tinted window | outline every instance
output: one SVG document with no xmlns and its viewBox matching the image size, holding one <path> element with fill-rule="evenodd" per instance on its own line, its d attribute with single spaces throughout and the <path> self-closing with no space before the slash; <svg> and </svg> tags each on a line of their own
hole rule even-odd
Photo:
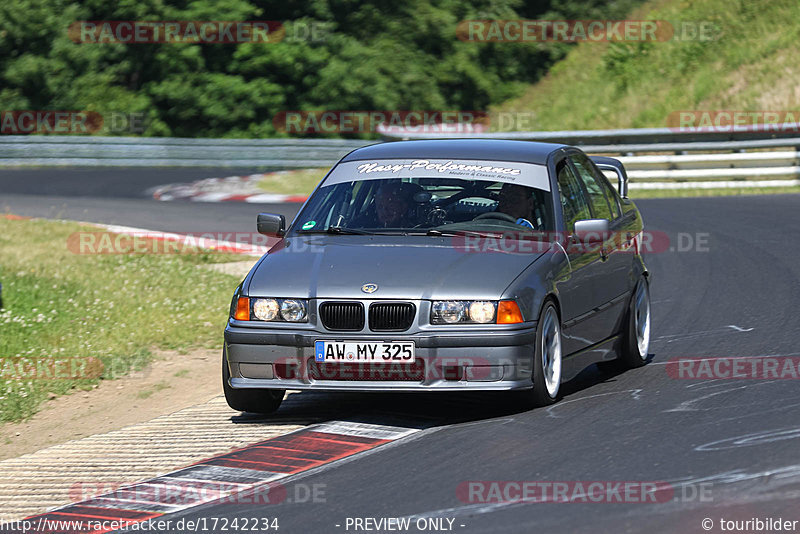
<svg viewBox="0 0 800 534">
<path fill-rule="evenodd" d="M 611 183 L 605 174 L 592 164 L 591 168 L 595 169 L 594 175 L 597 179 L 597 182 L 604 191 L 614 217 L 617 218 L 621 216 L 621 211 L 619 201 L 619 197 L 616 188 Z"/>
<path fill-rule="evenodd" d="M 353 230 L 376 231 L 395 233 L 423 233 L 432 227 L 442 231 L 503 231 L 510 230 L 524 232 L 553 230 L 550 192 L 509 182 L 432 177 L 353 180 L 321 186 L 314 194 L 298 218 L 298 226 L 292 230 L 304 233 L 326 232 L 331 225 Z"/>
<path fill-rule="evenodd" d="M 571 232 L 574 228 L 575 221 L 579 220 L 590 219 L 591 215 L 586 197 L 577 177 L 569 166 L 563 161 L 557 169 L 557 178 L 564 220 L 566 229 Z"/>
<path fill-rule="evenodd" d="M 613 191 L 608 190 L 610 186 L 604 176 L 597 176 L 595 168 L 585 156 L 579 155 L 574 155 L 570 158 L 574 164 L 583 181 L 590 198 L 594 218 L 602 218 L 613 220 L 619 216 L 619 208 L 613 195 Z M 611 198 L 607 198 L 610 193 Z"/>
<path fill-rule="evenodd" d="M 616 190 L 607 179 L 604 174 L 598 181 L 605 192 L 615 218 L 621 217 L 621 211 L 618 196 Z"/>
</svg>

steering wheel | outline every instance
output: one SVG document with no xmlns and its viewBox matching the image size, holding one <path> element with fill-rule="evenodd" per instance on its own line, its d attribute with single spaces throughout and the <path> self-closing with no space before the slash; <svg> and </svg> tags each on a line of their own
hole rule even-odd
<svg viewBox="0 0 800 534">
<path fill-rule="evenodd" d="M 487 212 L 477 216 L 472 220 L 489 219 L 497 219 L 502 220 L 516 224 L 517 219 L 510 215 L 502 212 Z"/>
</svg>

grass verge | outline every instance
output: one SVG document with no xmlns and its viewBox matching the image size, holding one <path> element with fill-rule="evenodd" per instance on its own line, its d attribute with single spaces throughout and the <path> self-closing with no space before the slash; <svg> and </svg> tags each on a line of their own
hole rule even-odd
<svg viewBox="0 0 800 534">
<path fill-rule="evenodd" d="M 667 117 L 679 110 L 728 110 L 747 111 L 770 110 L 796 110 L 800 104 L 800 64 L 796 60 L 800 50 L 800 25 L 791 22 L 800 19 L 800 3 L 795 0 L 651 0 L 626 17 L 634 20 L 649 19 L 670 21 L 679 29 L 682 21 L 692 25 L 703 22 L 714 26 L 713 39 L 705 41 L 692 38 L 662 42 L 585 42 L 574 47 L 564 59 L 552 67 L 544 79 L 528 88 L 524 94 L 499 106 L 495 111 L 522 111 L 534 114 L 526 125 L 529 130 L 560 130 L 651 127 L 667 127 Z"/>
<path fill-rule="evenodd" d="M 0 421 L 14 421 L 30 417 L 48 397 L 67 393 L 74 389 L 88 389 L 99 380 L 119 377 L 148 364 L 153 348 L 184 350 L 197 346 L 210 348 L 220 346 L 232 292 L 239 279 L 198 265 L 237 260 L 239 256 L 203 251 L 185 251 L 180 254 L 117 254 L 83 255 L 72 253 L 67 246 L 68 237 L 79 231 L 97 232 L 96 228 L 67 222 L 36 220 L 10 220 L 0 215 L 0 280 L 2 284 L 3 307 L 0 311 Z"/>
<path fill-rule="evenodd" d="M 258 187 L 264 191 L 271 193 L 295 195 L 310 195 L 319 182 L 324 178 L 329 169 L 327 168 L 309 168 L 295 170 L 266 173 L 263 178 L 258 181 Z"/>
</svg>

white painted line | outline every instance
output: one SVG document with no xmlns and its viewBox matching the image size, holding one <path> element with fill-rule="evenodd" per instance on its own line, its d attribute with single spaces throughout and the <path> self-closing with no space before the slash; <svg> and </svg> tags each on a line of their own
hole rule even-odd
<svg viewBox="0 0 800 534">
<path fill-rule="evenodd" d="M 334 421 L 308 428 L 308 430 L 325 433 L 338 434 L 388 440 L 395 440 L 416 433 L 421 429 L 380 425 L 343 421 Z"/>
</svg>

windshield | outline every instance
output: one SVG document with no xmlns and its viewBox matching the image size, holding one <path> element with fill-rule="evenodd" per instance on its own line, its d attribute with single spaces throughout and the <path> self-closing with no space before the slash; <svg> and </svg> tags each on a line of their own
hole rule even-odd
<svg viewBox="0 0 800 534">
<path fill-rule="evenodd" d="M 520 232 L 527 233 L 553 230 L 552 205 L 546 166 L 504 162 L 432 162 L 424 160 L 425 165 L 414 167 L 421 160 L 403 163 L 393 159 L 375 162 L 349 162 L 338 165 L 314 194 L 296 220 L 292 231 L 300 234 L 317 233 L 377 233 L 400 234 L 424 233 L 435 235 L 451 232 Z"/>
</svg>

